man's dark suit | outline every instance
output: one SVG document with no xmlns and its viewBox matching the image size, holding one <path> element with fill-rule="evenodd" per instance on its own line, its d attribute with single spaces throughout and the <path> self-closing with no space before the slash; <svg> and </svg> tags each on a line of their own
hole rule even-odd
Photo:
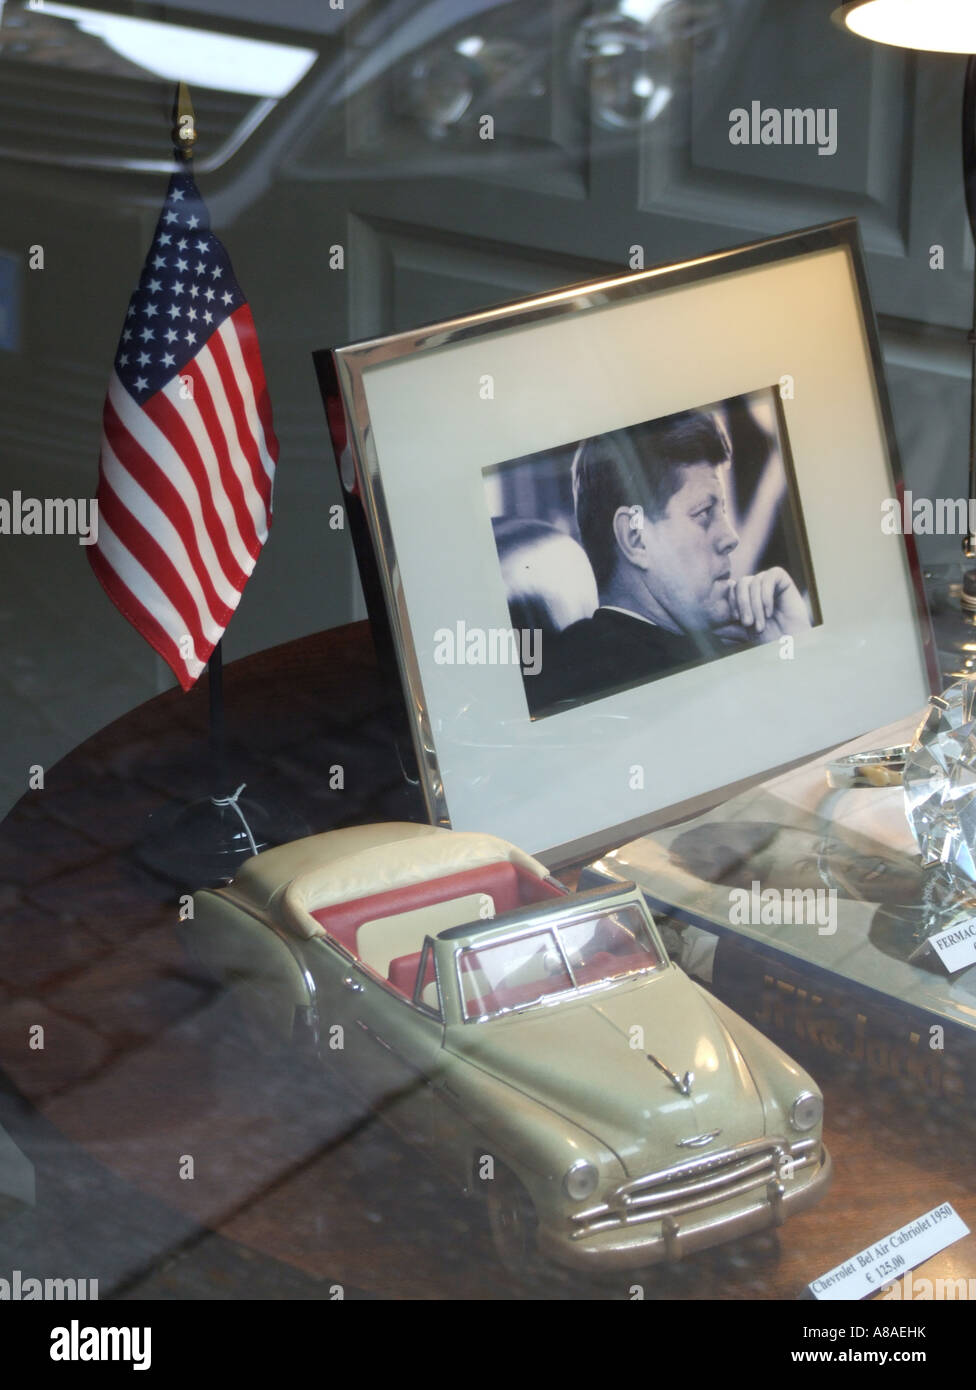
<svg viewBox="0 0 976 1390">
<path fill-rule="evenodd" d="M 538 675 L 524 677 L 530 713 L 554 713 L 561 703 L 568 707 L 639 684 L 710 659 L 727 650 L 704 634 L 688 635 L 674 633 L 614 608 L 598 608 L 591 618 L 578 621 L 559 634 L 543 634 L 541 668 Z"/>
</svg>

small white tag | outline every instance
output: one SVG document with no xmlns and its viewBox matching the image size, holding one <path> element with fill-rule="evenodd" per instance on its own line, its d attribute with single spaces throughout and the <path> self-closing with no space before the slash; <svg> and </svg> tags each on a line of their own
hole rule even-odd
<svg viewBox="0 0 976 1390">
<path fill-rule="evenodd" d="M 976 963 L 976 917 L 970 917 L 942 932 L 929 938 L 929 942 L 938 954 L 949 973 L 955 973 L 966 967 Z"/>
<path fill-rule="evenodd" d="M 810 1283 L 810 1289 L 817 1300 L 859 1300 L 877 1290 L 969 1233 L 969 1229 L 948 1202 L 927 1213 L 855 1255 L 851 1259 Z"/>
</svg>

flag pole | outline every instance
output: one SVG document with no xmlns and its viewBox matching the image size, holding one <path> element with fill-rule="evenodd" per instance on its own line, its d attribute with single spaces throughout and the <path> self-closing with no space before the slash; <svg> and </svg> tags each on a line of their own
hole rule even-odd
<svg viewBox="0 0 976 1390">
<path fill-rule="evenodd" d="M 246 859 L 271 846 L 307 835 L 311 832 L 303 817 L 263 793 L 258 801 L 246 793 L 247 781 L 235 787 L 227 747 L 223 694 L 222 641 L 216 642 L 207 664 L 209 704 L 209 772 L 210 792 L 190 802 L 162 808 L 150 816 L 146 833 L 134 850 L 142 863 L 183 888 L 229 882 Z M 192 158 L 198 132 L 187 83 L 178 82 L 173 107 L 172 139 L 177 176 L 182 170 L 192 184 Z"/>
<path fill-rule="evenodd" d="M 222 638 L 215 646 L 207 663 L 209 698 L 209 738 L 213 773 L 218 784 L 222 785 L 226 777 L 226 748 L 222 669 Z M 195 114 L 188 86 L 184 81 L 178 81 L 173 106 L 172 138 L 176 163 L 190 170 L 197 136 Z"/>
<path fill-rule="evenodd" d="M 210 748 L 215 777 L 221 785 L 226 778 L 226 744 L 223 693 L 222 662 L 222 638 L 215 647 L 207 663 L 209 696 L 209 726 Z"/>
<path fill-rule="evenodd" d="M 181 80 L 178 84 L 174 100 L 172 137 L 177 161 L 185 163 L 192 159 L 197 136 L 195 116 L 187 84 Z"/>
</svg>

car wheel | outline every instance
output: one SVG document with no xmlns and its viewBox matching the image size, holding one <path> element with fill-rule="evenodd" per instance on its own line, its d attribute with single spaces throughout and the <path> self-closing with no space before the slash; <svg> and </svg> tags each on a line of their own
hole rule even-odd
<svg viewBox="0 0 976 1390">
<path fill-rule="evenodd" d="M 489 1226 L 496 1254 L 501 1264 L 510 1274 L 525 1277 L 537 1267 L 539 1260 L 537 1245 L 538 1220 L 531 1198 L 521 1182 L 508 1170 L 500 1169 L 493 1180 L 492 1190 L 487 1197 Z"/>
</svg>

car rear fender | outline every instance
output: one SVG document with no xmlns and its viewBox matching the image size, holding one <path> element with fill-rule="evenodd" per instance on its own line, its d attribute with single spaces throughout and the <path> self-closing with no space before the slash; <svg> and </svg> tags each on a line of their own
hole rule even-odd
<svg viewBox="0 0 976 1390">
<path fill-rule="evenodd" d="M 217 979 L 236 994 L 252 1028 L 266 1034 L 270 1045 L 291 1043 L 299 1030 L 316 1047 L 318 1034 L 315 984 L 295 945 L 267 921 L 224 896 L 219 890 L 200 890 L 194 896 L 194 917 L 183 924 L 181 932 L 186 945 Z"/>
</svg>

